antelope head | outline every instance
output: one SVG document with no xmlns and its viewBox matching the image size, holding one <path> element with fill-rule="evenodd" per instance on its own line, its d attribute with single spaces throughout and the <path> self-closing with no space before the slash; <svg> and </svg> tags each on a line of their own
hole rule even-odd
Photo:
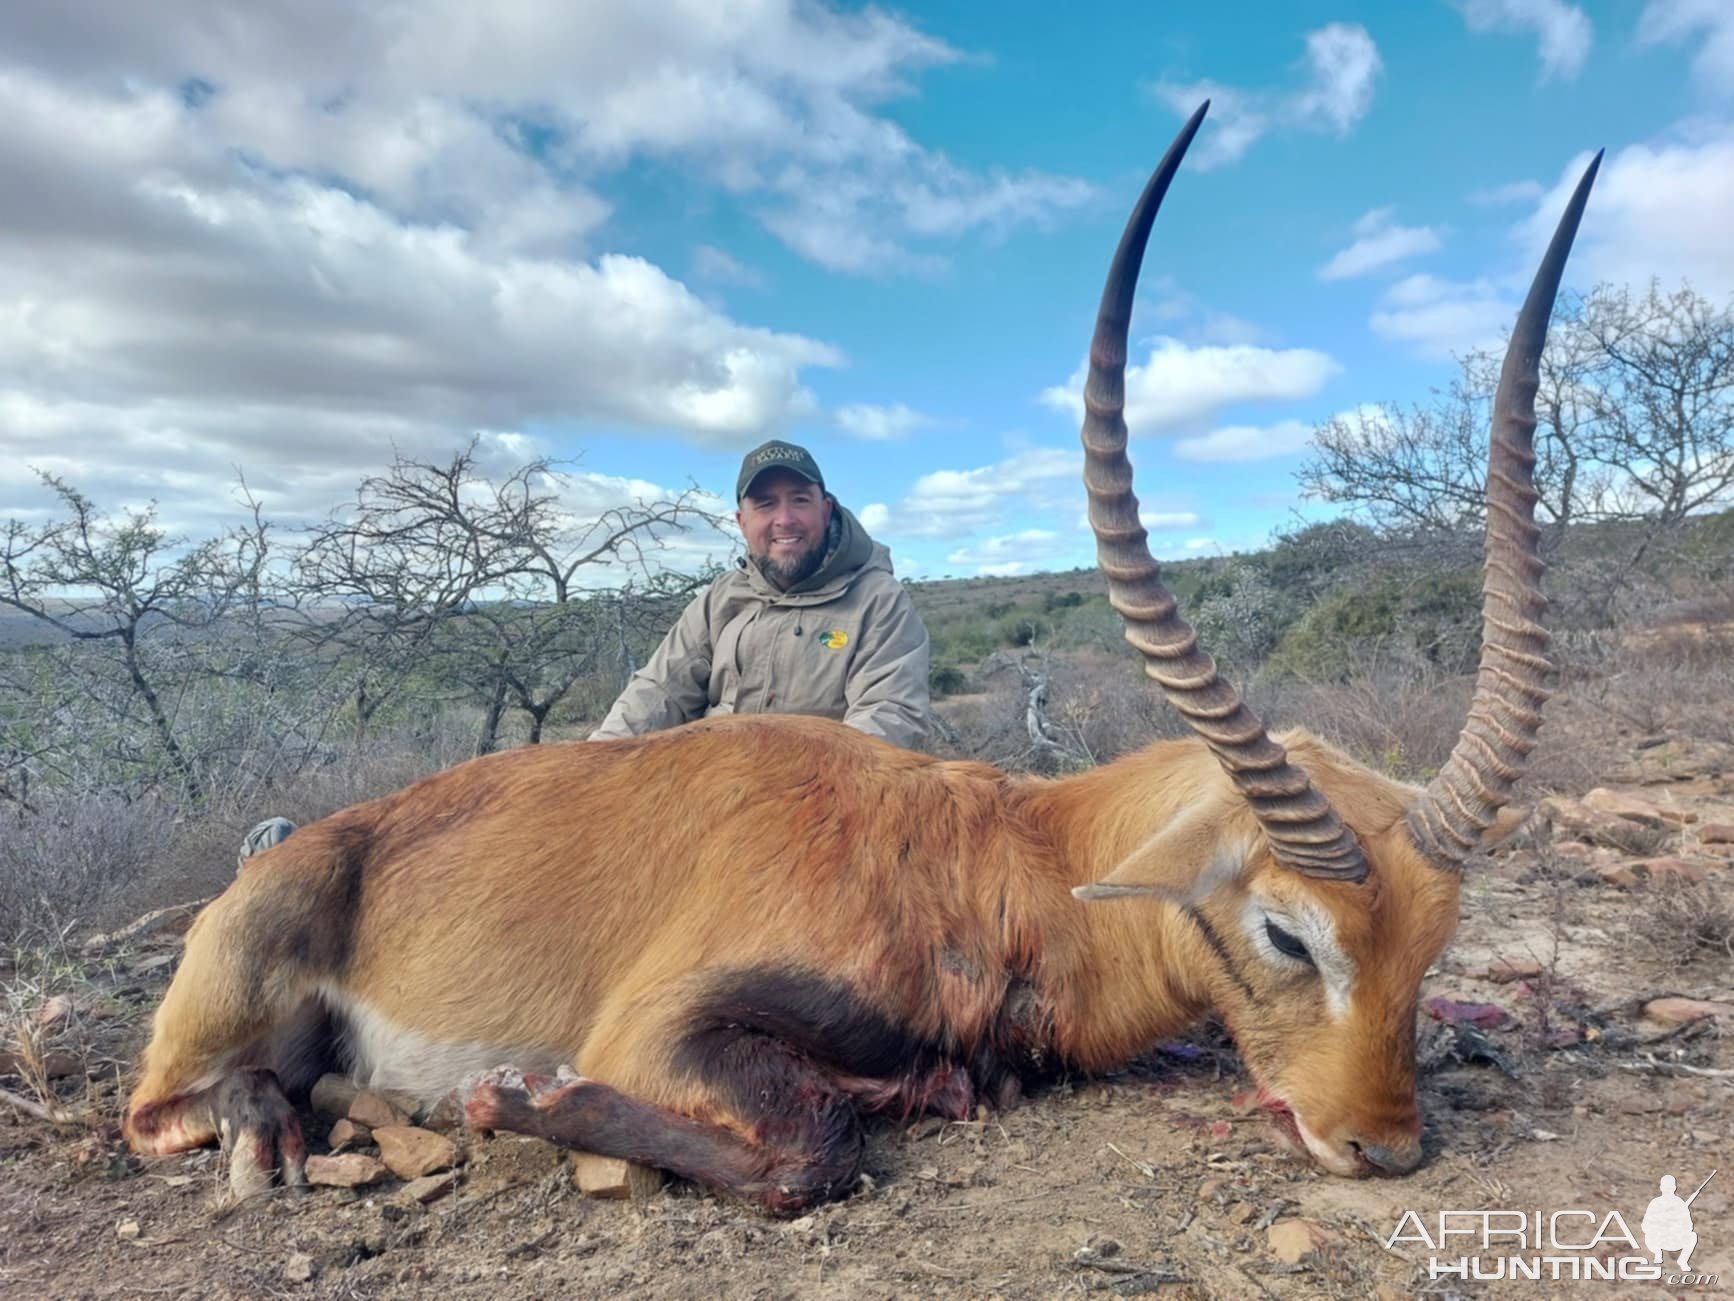
<svg viewBox="0 0 1734 1301">
<path fill-rule="evenodd" d="M 1090 352 L 1082 433 L 1089 512 L 1111 600 L 1153 678 L 1224 769 L 1232 810 L 1203 856 L 1190 847 L 1196 877 L 1177 892 L 1170 874 L 1189 846 L 1152 846 L 1079 895 L 1086 899 L 1155 894 L 1203 938 L 1208 996 L 1230 1029 L 1266 1103 L 1321 1164 L 1339 1174 L 1404 1173 L 1421 1161 L 1420 1120 L 1415 1087 L 1415 1017 L 1420 981 L 1456 928 L 1461 865 L 1508 801 L 1536 741 L 1548 676 L 1532 442 L 1539 361 L 1562 270 L 1601 156 L 1588 166 L 1557 228 L 1511 335 L 1494 404 L 1488 479 L 1483 650 L 1469 717 L 1447 763 L 1424 791 L 1375 774 L 1301 733 L 1275 740 L 1203 651 L 1159 575 L 1133 495 L 1123 410 L 1127 334 L 1136 279 L 1156 211 L 1209 105 L 1205 103 L 1181 131 L 1140 197 L 1110 267 Z M 1198 841 L 1195 828 L 1174 833 Z"/>
</svg>

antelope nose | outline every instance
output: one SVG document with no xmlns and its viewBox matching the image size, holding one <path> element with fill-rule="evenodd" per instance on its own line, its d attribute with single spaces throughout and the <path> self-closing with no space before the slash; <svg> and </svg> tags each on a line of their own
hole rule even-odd
<svg viewBox="0 0 1734 1301">
<path fill-rule="evenodd" d="M 1359 1153 L 1380 1175 L 1402 1175 L 1412 1171 L 1420 1164 L 1422 1153 L 1421 1144 L 1417 1139 L 1395 1145 L 1353 1143 Z"/>
</svg>

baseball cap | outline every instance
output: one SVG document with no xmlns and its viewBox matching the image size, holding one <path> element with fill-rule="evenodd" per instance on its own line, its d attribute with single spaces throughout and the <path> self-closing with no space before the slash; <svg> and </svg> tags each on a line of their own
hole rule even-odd
<svg viewBox="0 0 1734 1301">
<path fill-rule="evenodd" d="M 823 492 L 824 483 L 821 471 L 811 454 L 800 446 L 780 440 L 771 440 L 750 451 L 743 459 L 737 481 L 736 498 L 740 501 L 755 478 L 764 471 L 779 468 L 788 470 L 816 484 Z"/>
</svg>

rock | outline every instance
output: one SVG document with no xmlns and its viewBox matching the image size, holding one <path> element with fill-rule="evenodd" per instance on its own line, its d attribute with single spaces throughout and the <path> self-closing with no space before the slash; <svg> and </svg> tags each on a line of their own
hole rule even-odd
<svg viewBox="0 0 1734 1301">
<path fill-rule="evenodd" d="M 457 1176 L 455 1171 L 448 1170 L 415 1179 L 404 1185 L 394 1197 L 401 1202 L 414 1202 L 425 1205 L 433 1202 L 449 1194 L 455 1186 Z"/>
<path fill-rule="evenodd" d="M 1670 856 L 1643 860 L 1630 865 L 1631 872 L 1639 880 L 1654 884 L 1673 882 L 1696 884 L 1704 882 L 1706 878 L 1703 866 L 1690 860 Z"/>
<path fill-rule="evenodd" d="M 1716 1002 L 1679 997 L 1666 997 L 1651 1000 L 1643 1005 L 1643 1015 L 1648 1019 L 1668 1025 L 1678 1025 L 1708 1017 L 1725 1017 L 1734 1016 L 1734 1004 Z"/>
<path fill-rule="evenodd" d="M 305 1253 L 293 1253 L 287 1259 L 284 1266 L 283 1275 L 287 1282 L 298 1284 L 309 1282 L 314 1276 L 314 1262 L 311 1256 Z"/>
<path fill-rule="evenodd" d="M 131 1241 L 140 1238 L 141 1228 L 137 1220 L 125 1220 L 117 1224 L 115 1231 L 117 1237 L 123 1240 Z"/>
<path fill-rule="evenodd" d="M 381 1093 L 371 1090 L 362 1090 L 355 1095 L 346 1111 L 346 1117 L 375 1131 L 390 1127 L 406 1127 L 410 1125 L 410 1114 Z"/>
<path fill-rule="evenodd" d="M 1505 957 L 1495 959 L 1485 965 L 1467 970 L 1464 975 L 1496 983 L 1503 984 L 1539 977 L 1544 971 L 1543 965 L 1533 959 Z"/>
<path fill-rule="evenodd" d="M 456 1161 L 456 1148 L 451 1139 L 427 1130 L 401 1125 L 376 1128 L 372 1135 L 380 1151 L 381 1159 L 392 1173 L 405 1180 L 413 1180 L 451 1167 Z"/>
<path fill-rule="evenodd" d="M 1639 855 L 1654 853 L 1666 838 L 1666 833 L 1658 829 L 1589 808 L 1582 803 L 1560 796 L 1555 796 L 1541 802 L 1539 809 L 1555 829 L 1556 839 L 1580 839 Z"/>
<path fill-rule="evenodd" d="M 76 1006 L 68 995 L 56 995 L 42 1002 L 32 1019 L 36 1028 L 46 1030 L 58 1029 L 73 1018 Z"/>
<path fill-rule="evenodd" d="M 1705 823 L 1697 830 L 1700 843 L 1708 845 L 1717 845 L 1734 844 L 1734 823 Z"/>
<path fill-rule="evenodd" d="M 372 1141 L 371 1130 L 346 1118 L 338 1121 L 334 1124 L 328 1136 L 327 1143 L 333 1154 L 339 1153 L 349 1148 L 364 1146 Z"/>
<path fill-rule="evenodd" d="M 1212 1177 L 1204 1180 L 1199 1187 L 1198 1200 L 1202 1203 L 1208 1204 L 1219 1201 L 1229 1185 L 1229 1181 L 1221 1177 Z"/>
<path fill-rule="evenodd" d="M 1596 812 L 1625 819 L 1653 829 L 1662 829 L 1665 821 L 1661 809 L 1654 804 L 1639 797 L 1605 788 L 1596 788 L 1586 794 L 1580 802 L 1583 806 Z"/>
<path fill-rule="evenodd" d="M 165 938 L 184 934 L 201 909 L 210 902 L 213 896 L 183 904 L 156 909 L 141 916 L 115 932 L 93 935 L 85 940 L 82 947 L 92 953 L 147 938 Z"/>
<path fill-rule="evenodd" d="M 1699 815 L 1696 811 L 1671 807 L 1660 807 L 1660 815 L 1669 826 L 1679 828 L 1699 821 Z"/>
<path fill-rule="evenodd" d="M 574 1182 L 585 1196 L 596 1198 L 642 1200 L 656 1194 L 663 1187 L 664 1175 L 662 1170 L 591 1153 L 579 1152 L 574 1154 Z M 932 1177 L 937 1178 L 938 1172 L 935 1167 Z"/>
<path fill-rule="evenodd" d="M 339 1155 L 314 1155 L 306 1158 L 306 1172 L 310 1185 L 349 1188 L 370 1186 L 381 1182 L 389 1172 L 383 1163 L 370 1155 L 358 1153 L 347 1153 Z"/>
<path fill-rule="evenodd" d="M 1329 1246 L 1336 1239 L 1333 1232 L 1317 1222 L 1303 1219 L 1284 1219 L 1271 1224 L 1267 1230 L 1267 1243 L 1272 1253 L 1285 1264 L 1298 1264 L 1309 1254 Z"/>
<path fill-rule="evenodd" d="M 316 1114 L 331 1119 L 349 1118 L 349 1110 L 361 1091 L 359 1086 L 347 1077 L 339 1074 L 327 1074 L 320 1077 L 311 1090 L 309 1105 Z"/>
<path fill-rule="evenodd" d="M 1629 863 L 1619 862 L 1599 867 L 1592 875 L 1604 883 L 1628 889 L 1635 888 L 1642 883 Z"/>
</svg>

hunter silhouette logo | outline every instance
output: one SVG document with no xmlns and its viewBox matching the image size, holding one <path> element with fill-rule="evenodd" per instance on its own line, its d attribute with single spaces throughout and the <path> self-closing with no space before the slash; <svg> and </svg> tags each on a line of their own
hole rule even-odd
<svg viewBox="0 0 1734 1301">
<path fill-rule="evenodd" d="M 1672 1175 L 1664 1175 L 1659 1182 L 1660 1194 L 1650 1202 L 1641 1222 L 1645 1248 L 1651 1251 L 1657 1264 L 1661 1262 L 1664 1252 L 1678 1252 L 1677 1263 L 1682 1271 L 1690 1269 L 1689 1261 L 1697 1240 L 1689 1207 L 1718 1171 L 1713 1170 L 1691 1195 L 1683 1200 L 1675 1195 L 1676 1181 Z"/>
<path fill-rule="evenodd" d="M 1403 1243 L 1428 1251 L 1426 1267 L 1431 1280 L 1453 1277 L 1469 1281 L 1660 1281 L 1670 1286 L 1718 1286 L 1717 1275 L 1691 1272 L 1690 1260 L 1698 1242 L 1690 1207 L 1718 1172 L 1714 1168 L 1687 1198 L 1678 1197 L 1674 1175 L 1661 1176 L 1658 1195 L 1648 1202 L 1636 1235 L 1620 1211 L 1575 1207 L 1531 1211 L 1511 1208 L 1440 1210 L 1429 1220 L 1414 1210 L 1405 1211 L 1385 1245 L 1391 1251 Z M 1664 1255 L 1676 1256 L 1677 1266 L 1664 1269 Z"/>
</svg>

